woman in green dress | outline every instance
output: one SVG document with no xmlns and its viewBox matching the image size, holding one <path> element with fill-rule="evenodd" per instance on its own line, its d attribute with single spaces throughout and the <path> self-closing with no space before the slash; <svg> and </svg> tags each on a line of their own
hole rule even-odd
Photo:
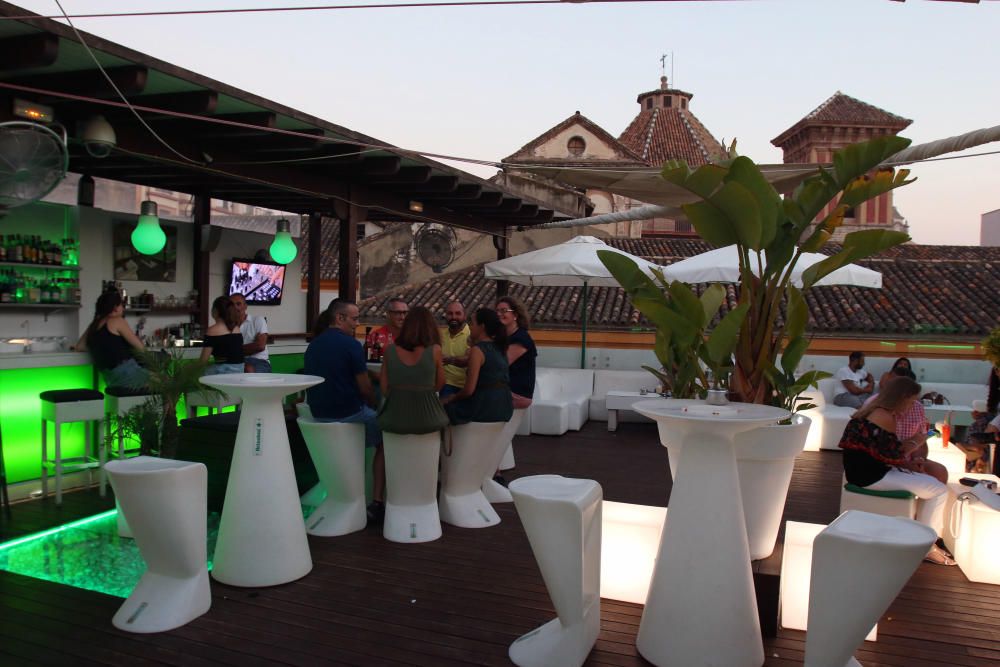
<svg viewBox="0 0 1000 667">
<path fill-rule="evenodd" d="M 506 330 L 495 311 L 487 308 L 479 308 L 470 321 L 470 348 L 465 386 L 457 393 L 442 399 L 452 424 L 463 424 L 471 422 L 508 422 L 513 414 L 512 396 L 509 381 L 509 366 L 506 356 L 507 339 Z"/>
<path fill-rule="evenodd" d="M 449 423 L 437 395 L 444 383 L 440 336 L 431 312 L 425 307 L 415 307 L 410 310 L 394 343 L 385 350 L 380 377 L 380 386 L 383 397 L 377 416 L 378 427 L 383 431 L 399 434 L 425 434 L 440 430 Z"/>
</svg>

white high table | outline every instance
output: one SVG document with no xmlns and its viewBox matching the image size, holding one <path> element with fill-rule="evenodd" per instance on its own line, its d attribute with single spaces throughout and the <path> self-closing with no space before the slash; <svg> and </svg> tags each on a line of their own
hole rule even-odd
<svg viewBox="0 0 1000 667">
<path fill-rule="evenodd" d="M 785 410 L 768 406 L 737 403 L 714 407 L 697 400 L 660 399 L 635 402 L 632 409 L 657 421 L 662 443 L 666 434 L 682 446 L 660 544 L 637 639 L 637 649 L 646 659 L 659 666 L 694 667 L 698 666 L 759 667 L 765 662 L 753 584 L 749 551 L 734 448 L 734 435 L 773 423 L 790 415 Z"/>
<path fill-rule="evenodd" d="M 294 374 L 247 374 L 207 375 L 201 378 L 202 383 L 242 399 L 242 406 L 214 558 L 213 578 L 222 583 L 236 586 L 255 587 L 278 585 L 299 579 L 313 568 L 295 479 L 282 403 L 283 397 L 323 382 L 323 377 Z"/>
</svg>

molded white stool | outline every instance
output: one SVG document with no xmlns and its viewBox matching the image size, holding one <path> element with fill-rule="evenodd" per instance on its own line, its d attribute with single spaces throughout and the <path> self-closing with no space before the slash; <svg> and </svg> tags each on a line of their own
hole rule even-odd
<svg viewBox="0 0 1000 667">
<path fill-rule="evenodd" d="M 125 387 L 109 387 L 105 388 L 104 410 L 108 426 L 114 420 L 128 412 L 133 408 L 143 404 L 154 396 L 145 389 L 136 389 Z M 119 459 L 124 458 L 128 455 L 124 443 L 124 434 L 118 429 L 117 437 L 111 444 L 108 457 L 112 459 Z"/>
<path fill-rule="evenodd" d="M 365 500 L 365 426 L 357 423 L 318 422 L 300 417 L 297 421 L 321 481 L 319 486 L 326 490 L 326 498 L 306 520 L 307 533 L 319 536 L 334 536 L 343 535 L 364 529 L 367 523 Z"/>
<path fill-rule="evenodd" d="M 510 486 L 514 501 L 557 614 L 557 618 L 522 636 L 509 647 L 509 658 L 520 667 L 578 666 L 583 664 L 596 641 L 600 628 L 600 586 L 602 511 L 602 490 L 599 484 L 592 480 L 566 478 L 558 475 L 537 475 L 514 480 Z"/>
<path fill-rule="evenodd" d="M 506 470 L 514 467 L 512 440 L 513 436 L 518 432 L 527 412 L 528 408 L 514 409 L 511 419 L 506 424 L 504 429 L 496 443 L 498 450 L 496 454 L 497 466 L 486 474 L 482 486 L 482 492 L 491 503 L 497 503 L 512 502 L 512 497 L 508 489 L 493 480 L 496 469 Z"/>
<path fill-rule="evenodd" d="M 462 528 L 483 528 L 500 523 L 500 518 L 480 488 L 485 475 L 491 476 L 496 469 L 495 453 L 507 423 L 503 422 L 487 423 L 474 422 L 452 427 L 452 453 L 441 457 L 441 487 L 439 501 L 440 520 Z"/>
<path fill-rule="evenodd" d="M 207 407 L 209 415 L 219 412 L 226 407 L 241 405 L 241 400 L 219 391 L 197 391 L 184 394 L 187 418 L 190 419 L 197 416 L 197 407 Z"/>
<path fill-rule="evenodd" d="M 386 475 L 386 501 L 383 534 L 386 539 L 396 542 L 411 543 L 432 541 L 440 538 L 442 533 L 436 496 L 440 447 L 440 433 L 436 431 L 431 433 L 418 435 L 383 432 L 383 441 Z"/>
<path fill-rule="evenodd" d="M 914 520 L 856 511 L 847 511 L 816 536 L 814 543 L 805 656 L 805 667 L 839 667 L 861 665 L 853 658 L 853 653 L 908 580 L 938 536 L 932 529 Z"/>
<path fill-rule="evenodd" d="M 840 509 L 841 513 L 851 510 L 855 510 L 893 517 L 899 516 L 911 519 L 915 517 L 916 507 L 916 497 L 905 491 L 871 491 L 849 484 L 845 481 L 841 487 Z"/>
<path fill-rule="evenodd" d="M 207 566 L 207 470 L 204 464 L 140 456 L 132 459 L 109 462 L 106 467 L 114 491 L 148 569 L 111 621 L 119 629 L 139 633 L 163 632 L 182 626 L 208 611 L 211 605 L 211 594 Z"/>
<path fill-rule="evenodd" d="M 87 469 L 100 468 L 100 496 L 105 496 L 105 479 L 103 468 L 106 452 L 102 431 L 104 416 L 104 396 L 100 391 L 86 389 L 47 390 L 40 394 L 42 427 L 41 450 L 41 476 L 43 497 L 48 496 L 48 469 L 53 468 L 55 479 L 55 503 L 62 504 L 62 477 L 64 472 Z M 62 457 L 61 428 L 63 423 L 84 422 L 85 444 L 83 457 L 66 458 Z M 53 422 L 54 436 L 54 458 L 50 460 L 47 451 L 47 422 Z M 98 456 L 93 458 L 90 424 L 86 422 L 96 422 L 98 426 Z"/>
</svg>

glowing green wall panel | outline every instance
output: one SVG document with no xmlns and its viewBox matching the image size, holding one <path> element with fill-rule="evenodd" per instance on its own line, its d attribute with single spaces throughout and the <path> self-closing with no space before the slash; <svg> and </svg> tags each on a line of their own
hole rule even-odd
<svg viewBox="0 0 1000 667">
<path fill-rule="evenodd" d="M 89 365 L 74 366 L 0 370 L 0 427 L 2 431 L 4 455 L 9 483 L 39 478 L 41 459 L 41 405 L 39 394 L 46 390 L 92 388 L 92 371 Z M 81 422 L 63 425 L 61 445 L 64 457 L 83 456 L 85 424 Z M 54 427 L 49 423 L 49 449 L 51 457 L 54 445 Z"/>
</svg>

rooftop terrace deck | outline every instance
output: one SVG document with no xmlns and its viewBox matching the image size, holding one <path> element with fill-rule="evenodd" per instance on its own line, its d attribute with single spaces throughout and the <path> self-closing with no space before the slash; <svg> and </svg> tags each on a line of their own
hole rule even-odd
<svg viewBox="0 0 1000 667">
<path fill-rule="evenodd" d="M 315 568 L 307 577 L 288 585 L 256 590 L 229 587 L 213 582 L 213 608 L 204 616 L 177 631 L 155 635 L 134 635 L 115 630 L 109 622 L 121 599 L 0 571 L 0 664 L 261 665 L 269 664 L 422 665 L 508 665 L 507 647 L 515 638 L 555 616 L 513 505 L 499 505 L 502 524 L 487 530 L 466 530 L 444 526 L 444 538 L 424 545 L 401 545 L 385 541 L 376 527 L 342 538 L 310 539 Z M 969 583 L 959 569 L 922 564 L 880 623 L 878 643 L 868 643 L 856 654 L 865 666 L 991 665 L 1000 663 L 1000 587 Z M 608 433 L 602 423 L 589 423 L 583 431 L 556 438 L 537 436 L 518 438 L 515 477 L 545 472 L 599 479 L 607 500 L 655 505 L 668 503 L 667 451 L 658 445 L 653 425 L 623 424 L 616 433 Z M 805 452 L 797 462 L 785 514 L 787 519 L 827 523 L 837 515 L 840 456 L 837 452 Z M 603 600 L 602 632 L 587 665 L 647 665 L 633 645 L 641 613 L 640 605 Z M 59 511 L 47 500 L 14 505 L 13 520 L 0 519 L 0 536 L 4 540 L 105 509 L 111 505 L 91 492 L 69 493 Z M 780 629 L 777 637 L 765 640 L 767 666 L 801 665 L 805 634 Z"/>
</svg>

